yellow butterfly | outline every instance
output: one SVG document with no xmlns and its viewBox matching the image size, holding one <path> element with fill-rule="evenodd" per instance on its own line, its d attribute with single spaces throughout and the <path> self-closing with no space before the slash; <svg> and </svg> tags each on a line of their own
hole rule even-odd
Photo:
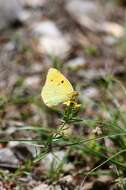
<svg viewBox="0 0 126 190">
<path fill-rule="evenodd" d="M 72 100 L 77 94 L 76 90 L 75 92 L 71 84 L 65 77 L 61 72 L 54 68 L 50 68 L 47 74 L 46 80 L 41 92 L 41 95 L 44 102 L 48 107 L 51 107 L 59 105 L 61 103 L 65 104 L 69 104 L 70 100 Z"/>
</svg>

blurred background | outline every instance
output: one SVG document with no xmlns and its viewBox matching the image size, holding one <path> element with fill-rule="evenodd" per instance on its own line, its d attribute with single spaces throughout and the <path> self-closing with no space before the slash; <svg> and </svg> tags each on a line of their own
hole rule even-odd
<svg viewBox="0 0 126 190">
<path fill-rule="evenodd" d="M 119 115 L 121 109 L 124 114 L 126 109 L 126 102 L 125 93 L 121 90 L 125 88 L 126 76 L 126 35 L 125 31 L 126 27 L 125 13 L 126 9 L 126 0 L 0 0 L 0 137 L 1 141 L 0 148 L 0 189 L 3 190 L 52 190 L 75 190 L 82 184 L 82 189 L 89 190 L 112 190 L 123 189 L 122 185 L 125 180 L 120 182 L 120 177 L 125 178 L 124 171 L 111 163 L 102 167 L 99 173 L 95 173 L 86 180 L 84 188 L 83 185 L 83 180 L 88 171 L 102 163 L 107 158 L 126 144 L 120 140 L 120 144 L 116 143 L 118 138 L 114 141 L 109 138 L 99 143 L 93 142 L 89 143 L 89 146 L 82 145 L 79 147 L 65 147 L 63 143 L 52 150 L 38 163 L 33 165 L 31 160 L 35 158 L 37 153 L 42 151 L 40 148 L 32 145 L 23 144 L 18 141 L 23 139 L 32 140 L 41 137 L 42 143 L 46 143 L 48 139 L 48 130 L 55 130 L 59 123 L 60 113 L 57 109 L 53 110 L 48 109 L 43 103 L 40 95 L 42 87 L 44 83 L 47 71 L 51 67 L 55 67 L 61 70 L 64 74 L 70 80 L 74 87 L 79 93 L 78 101 L 82 104 L 79 114 L 80 117 L 89 121 L 89 123 L 77 124 L 70 124 L 65 133 L 78 139 L 94 138 L 101 134 L 106 135 L 110 129 L 105 129 L 95 121 L 104 121 L 117 122 L 122 127 L 126 121 L 124 116 L 123 120 Z M 119 159 L 120 163 L 125 160 L 125 155 Z M 109 147 L 113 148 L 113 152 L 107 152 Z M 44 132 L 37 130 L 38 127 L 42 128 Z M 117 85 L 113 78 L 117 80 Z"/>
</svg>

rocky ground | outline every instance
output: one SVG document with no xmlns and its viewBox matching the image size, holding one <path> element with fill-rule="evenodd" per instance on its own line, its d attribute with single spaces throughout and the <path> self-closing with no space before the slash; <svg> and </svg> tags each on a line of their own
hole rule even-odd
<svg viewBox="0 0 126 190">
<path fill-rule="evenodd" d="M 48 131 L 55 129 L 59 121 L 59 113 L 55 110 L 49 110 L 43 103 L 40 96 L 41 89 L 45 79 L 48 68 L 56 66 L 61 69 L 71 82 L 79 93 L 79 101 L 82 106 L 79 115 L 85 119 L 90 119 L 94 121 L 99 117 L 103 119 L 108 119 L 108 113 L 103 107 L 99 107 L 103 101 L 108 102 L 112 105 L 118 105 L 117 97 L 122 109 L 126 111 L 125 105 L 126 101 L 124 96 L 116 84 L 112 90 L 115 98 L 112 103 L 111 96 L 107 97 L 103 88 L 106 84 L 105 80 L 109 80 L 113 75 L 119 79 L 125 84 L 126 53 L 125 20 L 125 6 L 113 0 L 40 0 L 22 0 L 20 5 L 17 4 L 15 9 L 5 14 L 6 10 L 0 2 L 0 39 L 0 142 L 0 190 L 76 190 L 80 188 L 83 190 L 116 190 L 121 188 L 115 184 L 119 178 L 114 174 L 110 175 L 115 169 L 112 164 L 102 167 L 99 172 L 87 178 L 83 184 L 83 179 L 89 171 L 105 160 L 100 158 L 83 144 L 80 149 L 77 147 L 68 147 L 63 144 L 59 144 L 43 154 L 42 159 L 38 162 L 33 162 L 37 155 L 43 151 L 43 144 L 36 146 L 36 139 L 41 138 L 42 143 L 45 142 L 48 135 Z M 66 132 L 67 135 L 80 137 L 86 139 L 94 136 L 94 131 L 100 133 L 99 125 L 92 129 L 89 124 L 70 124 Z M 114 146 L 110 139 L 106 139 L 104 143 L 105 147 Z M 91 143 L 89 148 L 93 148 L 93 143 Z M 37 129 L 42 127 L 43 131 Z M 95 146 L 96 153 L 98 148 Z"/>
</svg>

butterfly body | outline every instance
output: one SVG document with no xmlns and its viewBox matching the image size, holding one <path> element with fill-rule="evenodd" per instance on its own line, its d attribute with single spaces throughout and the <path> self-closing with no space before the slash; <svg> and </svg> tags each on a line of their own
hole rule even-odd
<svg viewBox="0 0 126 190">
<path fill-rule="evenodd" d="M 45 84 L 42 89 L 41 95 L 45 104 L 49 107 L 57 106 L 57 105 L 61 103 L 65 103 L 71 100 L 73 96 L 75 96 L 76 93 L 73 88 L 71 84 L 65 77 L 61 72 L 54 68 L 50 68 L 48 72 Z"/>
</svg>

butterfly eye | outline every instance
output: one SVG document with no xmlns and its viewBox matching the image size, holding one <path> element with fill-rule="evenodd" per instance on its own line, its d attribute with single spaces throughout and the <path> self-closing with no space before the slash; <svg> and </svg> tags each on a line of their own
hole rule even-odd
<svg viewBox="0 0 126 190">
<path fill-rule="evenodd" d="M 62 80 L 61 83 L 64 83 L 64 80 Z"/>
</svg>

